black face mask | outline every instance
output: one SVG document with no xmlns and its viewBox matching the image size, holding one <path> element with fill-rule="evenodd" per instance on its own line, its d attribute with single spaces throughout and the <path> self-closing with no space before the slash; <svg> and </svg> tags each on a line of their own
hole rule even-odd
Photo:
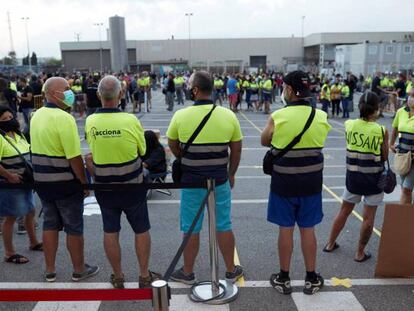
<svg viewBox="0 0 414 311">
<path fill-rule="evenodd" d="M 190 91 L 190 99 L 191 101 L 195 101 L 195 97 L 194 90 L 196 88 L 191 88 Z"/>
<path fill-rule="evenodd" d="M 0 130 L 1 130 L 7 133 L 8 132 L 19 132 L 20 126 L 20 125 L 17 119 L 15 118 L 14 118 L 7 121 L 0 121 Z"/>
</svg>

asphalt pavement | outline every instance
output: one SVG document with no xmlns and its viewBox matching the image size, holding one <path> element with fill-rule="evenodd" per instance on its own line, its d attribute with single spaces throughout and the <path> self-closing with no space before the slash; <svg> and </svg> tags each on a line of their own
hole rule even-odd
<svg viewBox="0 0 414 311">
<path fill-rule="evenodd" d="M 233 192 L 233 226 L 237 244 L 236 251 L 241 264 L 246 272 L 245 279 L 238 283 L 240 291 L 238 299 L 225 306 L 209 306 L 191 303 L 188 299 L 189 288 L 172 282 L 171 310 L 367 310 L 414 310 L 414 279 L 398 279 L 386 280 L 374 278 L 374 274 L 383 219 L 383 207 L 379 207 L 375 223 L 376 230 L 367 248 L 374 256 L 365 263 L 357 263 L 353 260 L 359 236 L 361 207 L 356 208 L 356 213 L 351 215 L 338 241 L 341 247 L 333 254 L 322 253 L 322 249 L 327 240 L 333 219 L 340 207 L 340 198 L 345 186 L 345 143 L 343 119 L 337 118 L 328 120 L 333 128 L 329 134 L 324 151 L 325 159 L 323 202 L 324 220 L 317 228 L 318 248 L 318 270 L 328 283 L 322 292 L 310 297 L 303 295 L 302 290 L 305 273 L 298 230 L 295 234 L 295 245 L 291 268 L 294 291 L 292 296 L 282 296 L 269 286 L 269 275 L 278 271 L 277 238 L 277 227 L 267 222 L 266 217 L 270 178 L 262 173 L 261 162 L 266 149 L 260 145 L 260 130 L 265 126 L 268 116 L 261 113 L 247 112 L 243 103 L 243 111 L 237 114 L 244 134 L 242 157 Z M 164 273 L 182 241 L 179 229 L 179 191 L 172 190 L 172 197 L 154 191 L 149 204 L 152 244 L 151 269 Z M 110 288 L 108 281 L 111 270 L 105 256 L 102 244 L 102 222 L 99 209 L 92 196 L 85 204 L 85 255 L 87 263 L 100 265 L 101 269 L 99 274 L 81 285 L 85 288 Z M 44 288 L 42 273 L 44 267 L 42 254 L 28 251 L 27 237 L 15 235 L 15 243 L 17 251 L 29 257 L 30 263 L 23 265 L 13 265 L 0 262 L 0 289 L 13 288 Z M 117 302 L 67 302 L 0 303 L 0 310 L 114 310 L 151 310 L 151 303 L 141 301 Z M 153 94 L 153 109 L 151 113 L 143 113 L 138 115 L 145 129 L 159 129 L 165 143 L 165 135 L 172 113 L 167 111 L 162 93 L 158 91 Z M 128 287 L 137 288 L 138 271 L 133 244 L 134 235 L 124 218 L 121 239 L 125 274 Z M 55 288 L 75 288 L 79 286 L 70 281 L 71 268 L 63 234 L 61 234 L 57 268 L 57 283 L 48 286 Z M 195 270 L 198 280 L 210 280 L 207 225 L 205 219 L 200 251 Z M 399 200 L 399 188 L 391 195 L 387 195 L 386 202 L 394 202 Z M 392 120 L 389 115 L 379 121 L 390 129 Z M 84 119 L 78 119 L 80 138 L 84 137 L 83 127 Z M 224 278 L 224 264 L 220 257 L 220 277 Z M 82 140 L 82 151 L 87 154 L 88 148 L 86 142 Z M 281 104 L 272 104 L 272 110 L 281 108 Z M 0 244 L 0 255 L 4 245 Z M 350 117 L 357 117 L 356 111 Z M 175 105 L 175 110 L 183 108 Z"/>
</svg>

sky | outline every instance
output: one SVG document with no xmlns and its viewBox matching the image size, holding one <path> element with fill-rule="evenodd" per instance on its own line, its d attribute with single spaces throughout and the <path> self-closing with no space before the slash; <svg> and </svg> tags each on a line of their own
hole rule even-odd
<svg viewBox="0 0 414 311">
<path fill-rule="evenodd" d="M 0 58 L 4 57 L 11 48 L 7 17 L 7 11 L 10 15 L 14 47 L 18 58 L 27 55 L 27 46 L 24 17 L 28 17 L 28 33 L 30 52 L 35 51 L 39 57 L 60 57 L 59 42 L 76 40 L 76 33 L 80 34 L 80 41 L 99 40 L 99 30 L 93 23 L 103 22 L 105 30 L 108 26 L 108 18 L 114 15 L 125 16 L 127 40 L 154 39 L 169 39 L 172 35 L 176 39 L 187 39 L 189 34 L 188 19 L 184 14 L 190 12 L 194 14 L 191 18 L 191 38 L 238 38 L 261 37 L 301 37 L 302 16 L 305 16 L 304 23 L 305 36 L 312 33 L 325 32 L 390 31 L 414 31 L 414 0 L 340 0 L 335 1 L 321 0 L 144 0 L 120 0 L 116 1 L 100 0 L 52 0 L 12 0 L 2 2 L 0 14 Z M 106 38 L 106 32 L 103 28 L 102 36 Z"/>
</svg>

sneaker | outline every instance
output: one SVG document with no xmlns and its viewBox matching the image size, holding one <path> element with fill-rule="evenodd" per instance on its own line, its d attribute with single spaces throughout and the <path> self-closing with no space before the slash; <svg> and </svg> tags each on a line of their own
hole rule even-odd
<svg viewBox="0 0 414 311">
<path fill-rule="evenodd" d="M 234 283 L 239 279 L 244 276 L 244 271 L 242 266 L 238 265 L 236 265 L 233 271 L 234 272 L 226 272 L 225 276 L 225 280 L 229 282 Z"/>
<path fill-rule="evenodd" d="M 56 278 L 56 273 L 54 272 L 49 272 L 51 273 L 46 272 L 44 275 L 44 278 L 46 282 L 55 282 Z"/>
<path fill-rule="evenodd" d="M 196 281 L 195 275 L 194 273 L 188 274 L 190 275 L 185 274 L 183 268 L 180 268 L 172 273 L 171 278 L 172 280 L 183 283 L 183 284 L 192 285 L 197 282 Z"/>
<path fill-rule="evenodd" d="M 27 233 L 26 229 L 24 225 L 25 224 L 18 224 L 17 230 L 17 234 L 22 235 Z"/>
<path fill-rule="evenodd" d="M 159 273 L 154 272 L 149 270 L 149 275 L 148 277 L 144 277 L 140 276 L 139 279 L 139 288 L 150 288 L 153 281 L 154 281 L 158 280 L 162 278 L 162 275 Z"/>
<path fill-rule="evenodd" d="M 272 274 L 270 278 L 270 282 L 271 286 L 281 293 L 287 295 L 292 293 L 292 289 L 291 285 L 290 278 L 281 279 L 283 278 L 281 278 L 279 273 L 277 274 Z"/>
<path fill-rule="evenodd" d="M 90 266 L 86 264 L 85 263 L 85 268 L 83 272 L 81 273 L 73 273 L 72 276 L 72 281 L 76 282 L 81 281 L 87 278 L 91 277 L 95 275 L 99 272 L 99 267 L 97 266 Z"/>
<path fill-rule="evenodd" d="M 324 279 L 318 273 L 317 275 L 317 279 L 315 280 L 305 280 L 305 286 L 303 290 L 304 294 L 311 295 L 315 294 L 316 293 L 321 289 L 323 288 L 324 284 Z"/>
</svg>

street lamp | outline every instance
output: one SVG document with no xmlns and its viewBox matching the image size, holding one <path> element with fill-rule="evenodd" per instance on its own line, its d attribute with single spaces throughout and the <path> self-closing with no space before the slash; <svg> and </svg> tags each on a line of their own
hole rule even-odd
<svg viewBox="0 0 414 311">
<path fill-rule="evenodd" d="M 29 43 L 28 28 L 28 23 L 29 17 L 23 17 L 20 19 L 24 20 L 25 24 L 26 39 L 27 43 L 28 58 L 29 70 L 33 69 L 32 68 L 31 66 L 30 49 Z"/>
<path fill-rule="evenodd" d="M 190 69 L 191 67 L 191 62 L 192 64 L 191 55 L 191 17 L 195 14 L 191 13 L 185 13 L 185 16 L 188 17 L 188 29 L 189 33 L 188 46 L 189 52 L 188 50 L 189 61 L 188 59 Z"/>
<path fill-rule="evenodd" d="M 301 32 L 301 35 L 304 40 L 304 25 L 305 17 L 307 16 L 302 16 Z"/>
<path fill-rule="evenodd" d="M 101 28 L 103 25 L 103 23 L 101 22 L 99 23 L 93 23 L 95 24 L 93 25 L 98 27 L 99 35 L 100 52 L 100 71 L 102 75 L 103 70 L 103 66 L 102 49 L 102 43 L 101 32 Z"/>
</svg>

